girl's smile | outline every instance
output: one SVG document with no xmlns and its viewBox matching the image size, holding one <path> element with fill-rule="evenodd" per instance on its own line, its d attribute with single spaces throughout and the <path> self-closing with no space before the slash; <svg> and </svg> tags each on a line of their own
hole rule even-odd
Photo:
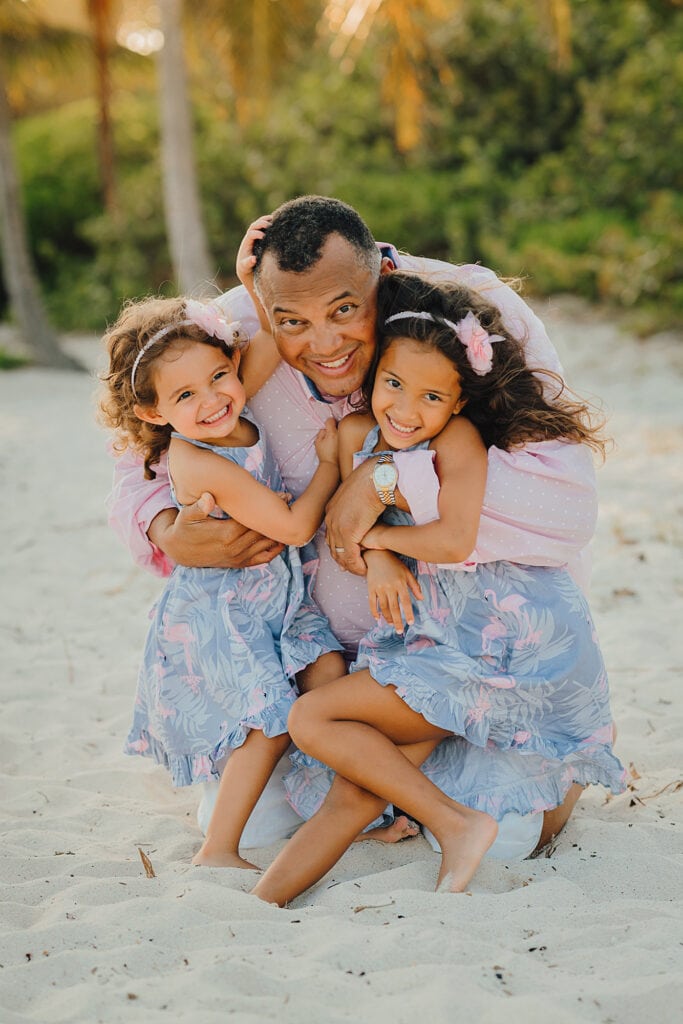
<svg viewBox="0 0 683 1024">
<path fill-rule="evenodd" d="M 185 341 L 180 347 L 174 343 L 156 362 L 153 371 L 157 399 L 156 408 L 141 410 L 146 420 L 161 425 L 169 422 L 175 431 L 191 439 L 217 444 L 229 444 L 235 440 L 233 434 L 239 429 L 240 416 L 246 401 L 244 388 L 237 374 L 240 356 L 237 350 L 229 357 L 219 348 L 200 342 Z"/>
<path fill-rule="evenodd" d="M 379 426 L 384 440 L 389 447 L 400 450 L 436 437 L 446 425 L 451 417 L 459 412 L 465 403 L 461 391 L 459 374 L 451 361 L 438 350 L 408 338 L 395 338 L 379 360 L 372 396 L 372 412 Z"/>
</svg>

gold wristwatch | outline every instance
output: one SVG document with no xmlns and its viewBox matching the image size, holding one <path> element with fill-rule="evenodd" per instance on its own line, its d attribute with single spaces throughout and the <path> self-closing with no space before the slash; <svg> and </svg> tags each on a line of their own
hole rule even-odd
<svg viewBox="0 0 683 1024">
<path fill-rule="evenodd" d="M 373 482 L 378 495 L 381 501 L 385 505 L 395 505 L 395 491 L 398 481 L 398 471 L 394 463 L 392 454 L 388 453 L 382 453 L 378 459 L 373 472 Z"/>
</svg>

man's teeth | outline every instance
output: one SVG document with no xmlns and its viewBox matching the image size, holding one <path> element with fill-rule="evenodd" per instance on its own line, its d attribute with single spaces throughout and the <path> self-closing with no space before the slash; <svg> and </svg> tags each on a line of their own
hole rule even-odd
<svg viewBox="0 0 683 1024">
<path fill-rule="evenodd" d="M 330 362 L 319 361 L 319 365 L 324 366 L 322 367 L 333 369 L 341 367 L 349 358 L 349 354 L 346 354 L 338 359 Z"/>
<path fill-rule="evenodd" d="M 221 410 L 216 413 L 210 417 L 207 418 L 202 422 L 210 424 L 217 421 L 224 416 L 227 412 L 227 405 Z"/>
</svg>

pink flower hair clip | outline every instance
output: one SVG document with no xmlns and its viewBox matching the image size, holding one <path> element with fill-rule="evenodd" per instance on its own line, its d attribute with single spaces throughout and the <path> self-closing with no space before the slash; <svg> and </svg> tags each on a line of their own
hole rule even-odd
<svg viewBox="0 0 683 1024">
<path fill-rule="evenodd" d="M 248 343 L 248 337 L 241 327 L 240 321 L 228 321 L 216 306 L 188 298 L 184 303 L 185 318 L 163 327 L 150 337 L 137 354 L 131 370 L 131 387 L 134 398 L 138 397 L 135 388 L 135 377 L 141 360 L 151 347 L 168 334 L 182 327 L 192 325 L 197 326 L 208 335 L 216 338 L 233 347 L 242 348 Z"/>
<path fill-rule="evenodd" d="M 505 340 L 503 336 L 489 334 L 477 318 L 471 311 L 461 320 L 456 323 L 447 319 L 439 319 L 427 311 L 404 311 L 391 315 L 384 323 L 388 324 L 399 319 L 417 319 L 429 321 L 438 324 L 442 323 L 450 327 L 467 350 L 467 358 L 475 374 L 479 376 L 485 376 L 492 368 L 492 343 Z"/>
<path fill-rule="evenodd" d="M 209 335 L 231 345 L 237 345 L 243 342 L 245 338 L 239 321 L 229 322 L 217 307 L 211 304 L 189 299 L 184 302 L 186 317 L 186 323 L 192 323 L 199 327 Z"/>
<path fill-rule="evenodd" d="M 505 340 L 503 336 L 489 334 L 474 314 L 470 310 L 464 319 L 455 324 L 450 324 L 459 340 L 466 347 L 468 360 L 475 374 L 481 376 L 488 374 L 492 366 L 492 343 Z"/>
</svg>

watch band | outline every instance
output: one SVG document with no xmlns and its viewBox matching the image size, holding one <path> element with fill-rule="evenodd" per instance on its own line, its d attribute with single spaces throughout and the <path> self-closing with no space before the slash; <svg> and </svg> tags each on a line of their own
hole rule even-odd
<svg viewBox="0 0 683 1024">
<path fill-rule="evenodd" d="M 378 486 L 375 482 L 376 490 L 381 502 L 385 505 L 395 505 L 395 490 L 398 480 L 398 473 L 396 469 L 392 454 L 388 453 L 383 453 L 378 457 L 377 466 L 391 464 L 394 469 L 395 476 L 393 485 L 389 487 L 384 487 Z"/>
</svg>

